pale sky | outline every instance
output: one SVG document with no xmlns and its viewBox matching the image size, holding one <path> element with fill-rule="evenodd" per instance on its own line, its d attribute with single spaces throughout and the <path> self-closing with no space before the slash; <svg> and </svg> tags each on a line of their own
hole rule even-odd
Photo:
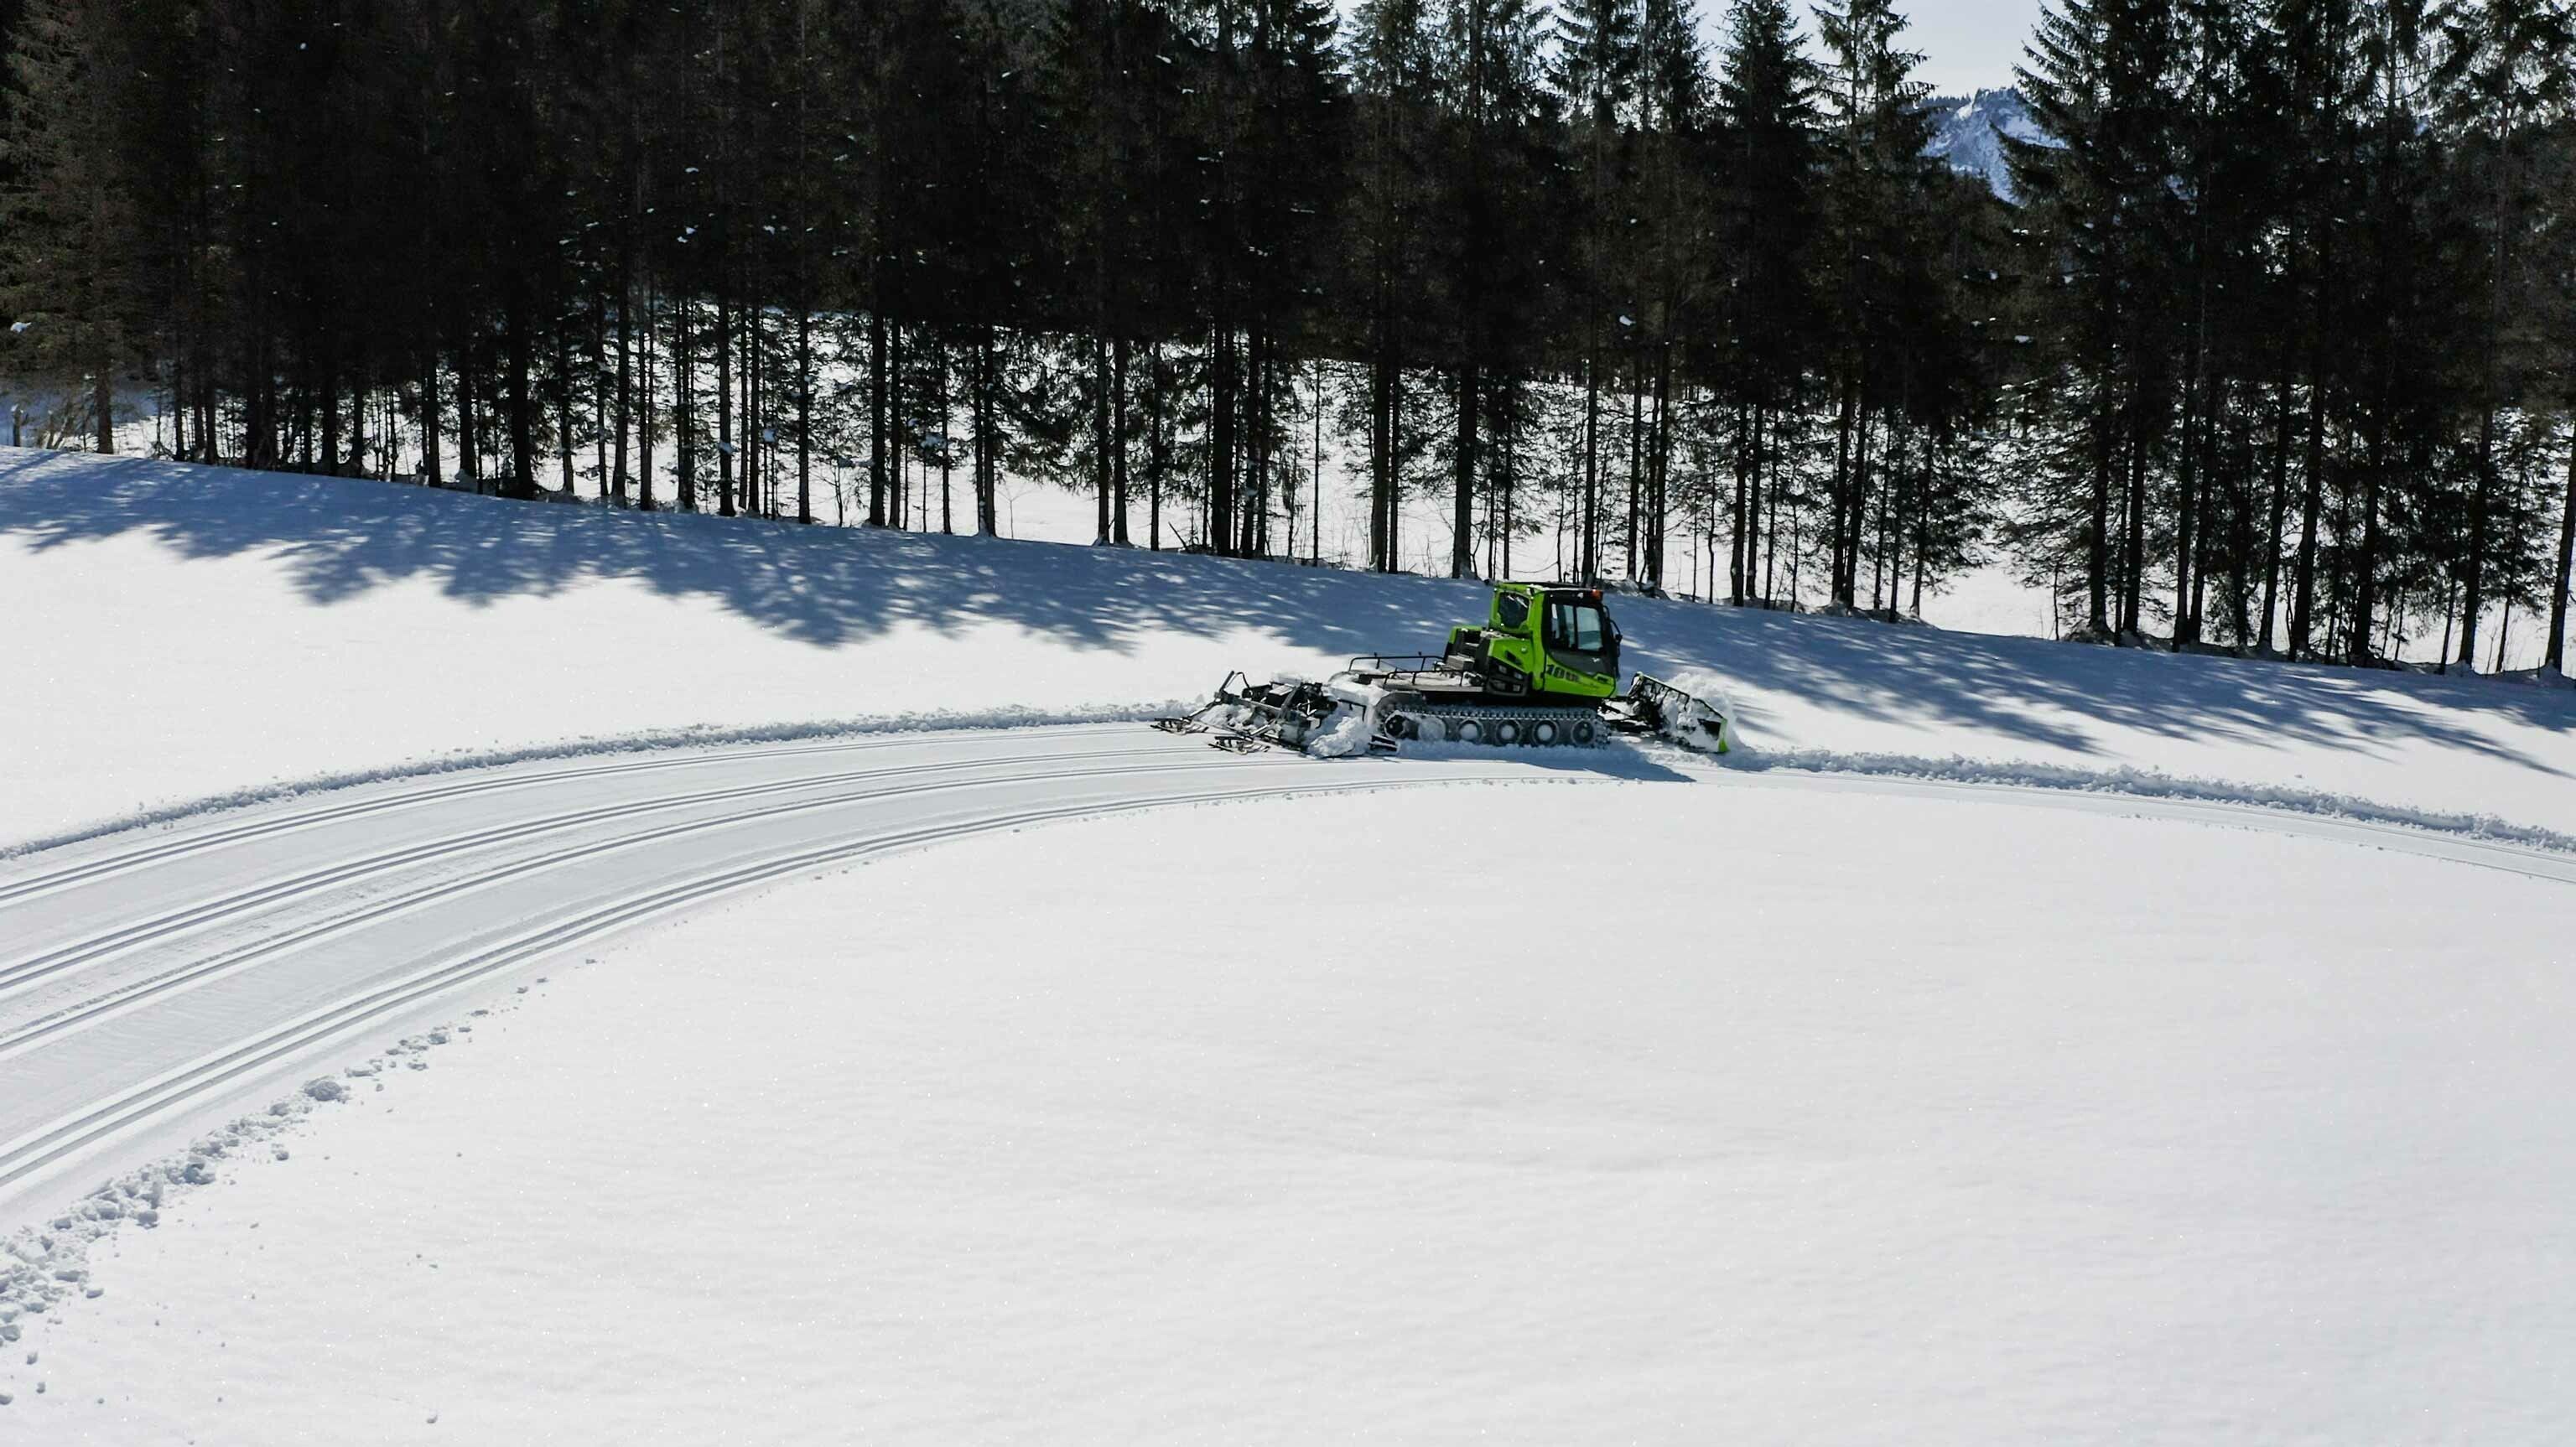
<svg viewBox="0 0 2576 1447">
<path fill-rule="evenodd" d="M 1908 43 L 1926 58 L 1918 74 L 1940 95 L 1965 95 L 1983 88 L 2000 88 L 2013 82 L 2012 67 L 2020 62 L 2027 35 L 2041 8 L 2038 0 L 1897 0 L 1898 8 L 1909 20 Z M 1713 58 L 1721 41 L 1725 14 L 1733 0 L 1693 0 Z M 1792 0 L 1800 12 L 1802 32 L 1813 46 L 1815 28 L 1808 0 Z M 1345 18 L 1356 8 L 1357 0 L 1338 0 Z"/>
<path fill-rule="evenodd" d="M 2012 67 L 2021 61 L 2023 46 L 2040 9 L 2039 0 L 1916 0 L 1910 5 L 1898 0 L 1899 10 L 1908 16 L 1910 46 L 1927 57 L 1919 74 L 1941 94 L 1965 94 L 1980 88 L 1999 88 L 2012 82 Z M 1704 9 L 1722 9 L 1722 0 L 1699 0 Z M 1811 18 L 1805 28 L 1811 42 L 1815 31 Z M 1703 17 L 1714 31 L 1714 16 Z"/>
</svg>

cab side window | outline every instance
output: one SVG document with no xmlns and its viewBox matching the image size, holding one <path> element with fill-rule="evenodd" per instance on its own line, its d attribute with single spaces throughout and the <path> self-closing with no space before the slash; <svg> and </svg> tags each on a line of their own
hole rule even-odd
<svg viewBox="0 0 2576 1447">
<path fill-rule="evenodd" d="M 1604 616 L 1599 608 L 1588 604 L 1552 601 L 1547 606 L 1547 642 L 1573 652 L 1598 653 L 1606 648 Z"/>
<path fill-rule="evenodd" d="M 1597 607 L 1578 605 L 1572 609 L 1571 632 L 1574 651 L 1592 653 L 1602 652 L 1606 645 L 1606 633 L 1603 614 Z"/>
</svg>

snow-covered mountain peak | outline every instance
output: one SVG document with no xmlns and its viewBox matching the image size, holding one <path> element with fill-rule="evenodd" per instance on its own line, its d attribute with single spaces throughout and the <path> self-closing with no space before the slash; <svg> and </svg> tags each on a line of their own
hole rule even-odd
<svg viewBox="0 0 2576 1447">
<path fill-rule="evenodd" d="M 1982 89 L 1967 97 L 1941 96 L 1926 102 L 1937 118 L 1935 132 L 1926 150 L 1960 172 L 1983 177 L 1996 195 L 2007 201 L 2016 199 L 2000 136 L 2029 141 L 2047 141 L 2048 137 L 2032 118 L 2027 103 L 2016 88 Z"/>
</svg>

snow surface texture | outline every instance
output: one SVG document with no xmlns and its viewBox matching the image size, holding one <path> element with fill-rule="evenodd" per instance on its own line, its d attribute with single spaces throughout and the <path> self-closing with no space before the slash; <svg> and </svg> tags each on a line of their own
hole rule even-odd
<svg viewBox="0 0 2576 1447">
<path fill-rule="evenodd" d="M 1184 810 L 992 837 L 813 881 L 606 949 L 411 1069 L 353 1078 L 269 1144 L 223 1157 L 220 1189 L 169 1191 L 157 1231 L 120 1230 L 81 1263 L 104 1292 L 44 1322 L 41 1361 L 0 1355 L 8 1427 L 44 1443 L 592 1441 L 2196 1443 L 2566 1440 L 2576 1423 L 2563 1262 L 2576 1243 L 2569 887 L 2314 840 L 1966 801 L 1819 792 L 1722 775 L 1710 784 L 1485 788 Z M 1553 906 L 1607 923 L 1600 950 L 1448 949 L 1361 928 L 1490 897 L 1525 905 L 1481 841 L 1530 835 L 1586 841 Z"/>
<path fill-rule="evenodd" d="M 1208 694 L 1227 671 L 1327 676 L 1353 653 L 1428 647 L 1485 609 L 1481 586 L 1125 550 L 833 530 L 525 505 L 431 490 L 78 455 L 0 451 L 0 611 L 23 621 L 0 645 L 0 849 L 213 799 L 267 796 L 319 777 L 369 775 L 437 762 L 597 749 L 619 738 L 783 737 L 900 721 L 1029 721 L 1143 714 Z M 1628 598 L 1617 602 L 1633 666 L 1730 703 L 1739 747 L 1813 762 L 1840 755 L 2092 774 L 2138 771 L 2550 828 L 2576 817 L 2576 690 L 2134 652 Z"/>
</svg>

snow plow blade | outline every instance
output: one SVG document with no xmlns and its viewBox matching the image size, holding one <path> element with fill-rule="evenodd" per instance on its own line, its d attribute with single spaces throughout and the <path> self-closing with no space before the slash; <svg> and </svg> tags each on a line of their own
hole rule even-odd
<svg viewBox="0 0 2576 1447">
<path fill-rule="evenodd" d="M 1721 711 L 1671 684 L 1641 672 L 1634 675 L 1626 693 L 1606 702 L 1603 708 L 1613 728 L 1625 733 L 1651 734 L 1688 748 L 1721 754 L 1731 751 L 1729 722 Z"/>
</svg>

